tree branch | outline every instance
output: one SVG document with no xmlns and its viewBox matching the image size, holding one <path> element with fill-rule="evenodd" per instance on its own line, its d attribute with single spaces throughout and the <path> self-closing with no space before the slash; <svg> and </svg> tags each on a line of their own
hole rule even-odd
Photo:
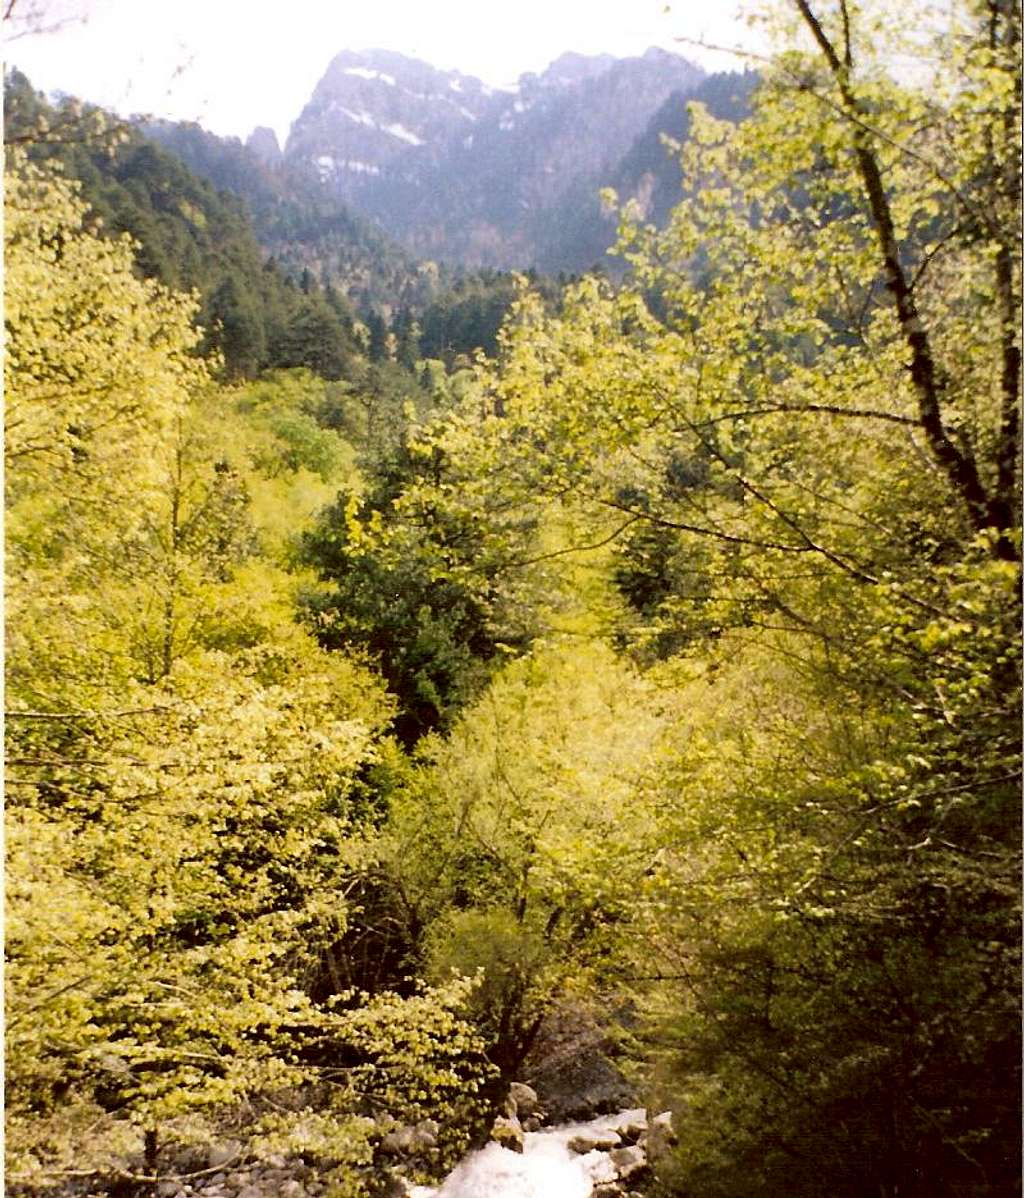
<svg viewBox="0 0 1024 1198">
<path fill-rule="evenodd" d="M 762 407 L 729 412 L 708 420 L 699 422 L 698 427 L 706 427 L 725 421 L 778 413 L 802 413 L 821 414 L 860 419 L 873 419 L 917 427 L 921 426 L 921 419 L 872 409 L 846 408 L 839 406 L 820 404 L 796 404 L 778 403 Z"/>
<path fill-rule="evenodd" d="M 950 438 L 943 421 L 942 401 L 945 384 L 901 260 L 895 227 L 878 160 L 872 148 L 870 134 L 862 122 L 862 107 L 852 88 L 849 69 L 845 67 L 807 0 L 793 0 L 821 51 L 834 78 L 841 97 L 844 116 L 851 125 L 855 155 L 879 244 L 887 286 L 895 301 L 898 321 L 911 356 L 910 375 L 918 400 L 920 419 L 930 450 L 943 469 L 955 493 L 965 505 L 976 532 L 994 528 L 1003 533 L 1008 527 L 1006 516 L 992 500 L 983 486 L 973 452 L 958 448 Z M 1011 547 L 1000 537 L 999 557 L 1013 556 Z"/>
</svg>

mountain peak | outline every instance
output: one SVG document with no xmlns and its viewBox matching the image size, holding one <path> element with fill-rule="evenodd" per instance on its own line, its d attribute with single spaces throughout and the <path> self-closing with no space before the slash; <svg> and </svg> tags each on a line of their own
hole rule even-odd
<svg viewBox="0 0 1024 1198">
<path fill-rule="evenodd" d="M 498 266 L 530 265 L 552 237 L 551 222 L 572 222 L 588 196 L 594 197 L 670 94 L 692 91 L 704 77 L 703 70 L 671 51 L 652 48 L 642 56 L 619 58 L 611 54 L 561 53 L 542 74 L 524 73 L 515 92 L 488 88 L 478 79 L 387 50 L 344 51 L 334 57 L 292 130 L 285 149 L 286 160 L 314 182 L 374 220 L 423 256 Z"/>
<path fill-rule="evenodd" d="M 601 74 L 614 65 L 617 60 L 612 54 L 586 55 L 571 51 L 567 51 L 554 60 L 543 73 L 541 77 L 545 82 L 554 82 L 572 85 Z"/>
<path fill-rule="evenodd" d="M 471 94 L 484 94 L 487 90 L 480 80 L 457 71 L 444 71 L 424 61 L 396 51 L 377 48 L 371 48 L 359 51 L 347 49 L 337 54 L 329 65 L 317 88 L 337 87 L 345 81 L 360 80 L 388 87 L 395 87 L 415 95 L 443 93 L 450 89 Z"/>
<path fill-rule="evenodd" d="M 256 157 L 267 166 L 276 167 L 282 162 L 283 156 L 276 134 L 272 129 L 264 126 L 257 126 L 246 140 L 246 147 L 251 150 Z"/>
</svg>

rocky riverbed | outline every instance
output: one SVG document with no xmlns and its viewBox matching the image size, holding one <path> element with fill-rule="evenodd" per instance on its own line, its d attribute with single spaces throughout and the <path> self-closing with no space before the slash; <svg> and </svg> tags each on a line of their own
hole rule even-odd
<svg viewBox="0 0 1024 1198">
<path fill-rule="evenodd" d="M 642 1107 L 546 1128 L 536 1094 L 528 1085 L 514 1083 L 504 1114 L 495 1121 L 491 1143 L 467 1156 L 438 1187 L 418 1185 L 409 1180 L 421 1158 L 437 1143 L 438 1125 L 432 1121 L 393 1130 L 382 1142 L 383 1159 L 380 1181 L 387 1198 L 638 1198 L 639 1190 L 651 1177 L 651 1165 L 674 1139 L 669 1112 L 650 1117 Z M 294 1159 L 272 1156 L 260 1163 L 240 1167 L 232 1161 L 238 1144 L 228 1143 L 211 1148 L 207 1169 L 188 1178 L 160 1182 L 155 1188 L 156 1198 L 320 1198 L 327 1189 L 316 1168 Z"/>
<path fill-rule="evenodd" d="M 537 1086 L 512 1082 L 506 1104 L 492 1125 L 489 1144 L 466 1157 L 442 1183 L 429 1186 L 415 1183 L 435 1173 L 445 1129 L 431 1118 L 410 1125 L 385 1122 L 364 1175 L 375 1193 L 390 1198 L 626 1198 L 642 1192 L 652 1175 L 652 1165 L 673 1140 L 670 1114 L 649 1116 L 614 1063 L 612 1044 L 603 1028 L 581 1018 L 560 1020 L 528 1066 Z M 156 1198 L 327 1198 L 333 1187 L 329 1168 L 311 1157 L 281 1154 L 254 1157 L 241 1136 L 185 1151 L 166 1163 L 166 1178 L 132 1186 L 127 1174 L 103 1180 L 81 1175 L 44 1188 L 16 1185 L 7 1191 L 16 1198 L 93 1198 L 101 1194 L 147 1195 Z M 127 1165 L 137 1175 L 143 1171 L 141 1159 Z"/>
<path fill-rule="evenodd" d="M 640 1198 L 635 1187 L 649 1180 L 651 1161 L 667 1148 L 673 1137 L 670 1113 L 666 1112 L 651 1118 L 639 1107 L 588 1121 L 522 1133 L 520 1143 L 511 1147 L 494 1141 L 466 1158 L 438 1188 L 395 1186 L 394 1193 L 402 1198 Z"/>
</svg>

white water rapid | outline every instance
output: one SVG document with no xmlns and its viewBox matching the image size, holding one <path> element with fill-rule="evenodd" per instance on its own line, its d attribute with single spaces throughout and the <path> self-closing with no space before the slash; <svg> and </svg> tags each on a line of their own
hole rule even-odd
<svg viewBox="0 0 1024 1198">
<path fill-rule="evenodd" d="M 524 1134 L 524 1152 L 520 1154 L 493 1143 L 469 1155 L 452 1171 L 439 1189 L 415 1187 L 408 1198 L 589 1198 L 595 1185 L 614 1180 L 615 1172 L 606 1153 L 596 1150 L 577 1155 L 569 1150 L 569 1141 L 582 1134 L 608 1132 L 646 1120 L 645 1110 L 639 1109 L 602 1117 L 593 1120 Z"/>
</svg>

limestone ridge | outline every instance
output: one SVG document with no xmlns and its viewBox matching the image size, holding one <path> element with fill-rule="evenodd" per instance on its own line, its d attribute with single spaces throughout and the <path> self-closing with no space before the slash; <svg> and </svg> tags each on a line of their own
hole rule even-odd
<svg viewBox="0 0 1024 1198">
<path fill-rule="evenodd" d="M 540 74 L 523 74 L 513 90 L 497 90 L 457 71 L 444 71 L 396 53 L 375 50 L 337 54 L 293 127 L 284 149 L 285 161 L 399 238 L 418 254 L 467 264 L 505 267 L 548 266 L 551 225 L 571 223 L 580 195 L 592 195 L 615 175 L 618 165 L 672 93 L 686 96 L 705 78 L 702 70 L 675 54 L 653 48 L 635 59 L 565 53 Z"/>
</svg>

